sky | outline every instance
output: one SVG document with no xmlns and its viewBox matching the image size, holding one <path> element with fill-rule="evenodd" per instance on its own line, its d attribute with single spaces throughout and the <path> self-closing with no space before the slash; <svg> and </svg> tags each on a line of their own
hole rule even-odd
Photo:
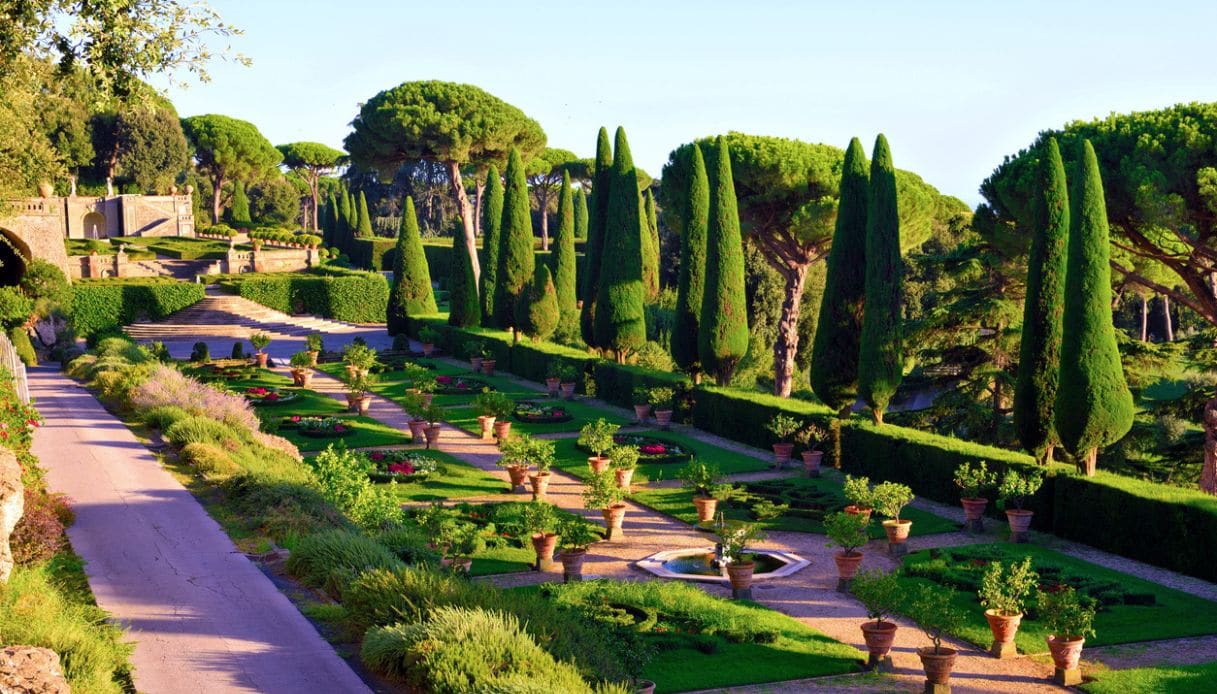
<svg viewBox="0 0 1217 694">
<path fill-rule="evenodd" d="M 1217 2 L 1108 2 L 870 1 L 866 2 L 688 1 L 543 2 L 312 0 L 209 0 L 222 18 L 245 32 L 231 41 L 232 50 L 253 60 L 250 68 L 231 62 L 213 62 L 211 83 L 186 82 L 186 89 L 158 80 L 183 116 L 217 112 L 253 122 L 274 145 L 307 139 L 340 147 L 361 102 L 404 81 L 434 79 L 474 84 L 514 105 L 542 124 L 550 145 L 591 157 L 598 127 L 624 125 L 636 163 L 657 177 L 671 150 L 694 139 L 732 130 L 844 146 L 856 135 L 868 150 L 878 132 L 888 136 L 896 166 L 916 172 L 941 191 L 976 205 L 979 185 L 1004 156 L 1028 145 L 1040 131 L 1073 121 L 1188 102 L 1217 100 L 1217 78 L 1212 51 Z"/>
</svg>

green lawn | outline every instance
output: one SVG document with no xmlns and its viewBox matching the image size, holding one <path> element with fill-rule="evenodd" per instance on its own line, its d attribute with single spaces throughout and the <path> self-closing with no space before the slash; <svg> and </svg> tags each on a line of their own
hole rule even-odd
<svg viewBox="0 0 1217 694">
<path fill-rule="evenodd" d="M 522 422 L 511 416 L 512 431 L 533 434 L 541 434 L 571 432 L 577 432 L 589 422 L 602 418 L 612 423 L 623 425 L 630 423 L 632 419 L 617 415 L 612 412 L 577 401 L 566 401 L 552 400 L 542 395 L 534 396 L 516 397 L 517 400 L 532 400 L 547 404 L 560 404 L 572 417 L 571 421 L 560 423 L 532 423 Z M 479 434 L 481 430 L 477 418 L 479 413 L 470 407 L 448 407 L 445 421 L 470 433 Z"/>
<path fill-rule="evenodd" d="M 997 559 L 1008 562 L 1030 556 L 1042 583 L 1059 581 L 1103 602 L 1094 624 L 1097 635 L 1087 639 L 1087 647 L 1212 634 L 1217 633 L 1217 604 L 1194 596 L 1098 566 L 1038 546 L 996 543 L 916 552 L 905 558 L 900 580 L 906 589 L 901 593 L 908 597 L 916 584 L 952 585 L 954 603 L 971 615 L 969 621 L 955 636 L 987 648 L 992 638 L 974 589 L 988 562 Z M 1046 629 L 1036 620 L 1032 603 L 1018 631 L 1016 643 L 1021 653 L 1046 653 Z M 1152 596 L 1153 605 L 1133 604 Z"/>
<path fill-rule="evenodd" d="M 258 386 L 280 388 L 283 393 L 295 393 L 295 399 L 279 404 L 256 405 L 255 411 L 264 421 L 276 423 L 283 417 L 292 415 L 309 416 L 331 416 L 347 412 L 347 407 L 345 403 L 330 396 L 306 389 L 292 387 L 290 378 L 266 369 L 254 370 L 251 378 L 228 380 L 210 380 L 212 384 L 218 387 L 224 387 L 236 393 L 242 393 L 248 388 Z M 197 377 L 200 373 L 199 369 L 186 368 L 184 373 Z"/>
<path fill-rule="evenodd" d="M 506 482 L 496 479 L 488 473 L 472 466 L 448 454 L 433 450 L 418 450 L 413 453 L 435 459 L 439 464 L 438 469 L 424 480 L 419 482 L 397 483 L 394 487 L 397 497 L 403 503 L 416 503 L 497 494 L 508 491 Z"/>
<path fill-rule="evenodd" d="M 324 450 L 328 445 L 343 442 L 347 448 L 366 448 L 408 444 L 412 442 L 408 431 L 403 433 L 372 418 L 363 416 L 344 415 L 340 416 L 351 428 L 353 432 L 341 437 L 305 437 L 292 428 L 281 428 L 276 433 L 293 443 L 303 452 L 312 452 Z M 285 405 L 277 407 L 286 415 L 292 414 Z"/>
<path fill-rule="evenodd" d="M 536 559 L 536 554 L 532 547 L 522 547 L 505 546 L 494 548 L 488 548 L 473 555 L 473 559 L 470 569 L 470 576 L 483 576 L 508 573 L 515 573 L 531 570 Z"/>
<path fill-rule="evenodd" d="M 1163 694 L 1210 694 L 1217 691 L 1217 663 L 1205 663 L 1196 665 L 1155 667 L 1104 671 L 1095 675 L 1095 680 L 1081 685 L 1081 690 L 1095 694 L 1125 694 L 1136 692 Z"/>
<path fill-rule="evenodd" d="M 676 444 L 693 451 L 697 459 L 718 465 L 721 471 L 726 474 L 761 471 L 768 469 L 770 462 L 708 444 L 674 432 L 647 431 L 642 433 L 647 436 Z M 577 447 L 576 438 L 556 440 L 556 467 L 583 479 L 590 475 L 590 468 L 587 463 L 588 453 Z M 679 463 L 653 464 L 640 463 L 638 467 L 639 473 L 651 481 L 675 479 L 677 471 L 683 466 Z"/>
<path fill-rule="evenodd" d="M 718 508 L 727 518 L 756 522 L 762 527 L 772 530 L 804 532 L 821 534 L 825 532 L 822 519 L 826 514 L 838 511 L 846 505 L 840 484 L 823 479 L 790 478 L 743 485 L 748 492 L 746 496 L 719 504 Z M 632 496 L 633 500 L 690 524 L 697 523 L 696 509 L 692 501 L 692 491 L 681 488 L 643 489 Z M 930 513 L 907 507 L 901 517 L 913 521 L 911 533 L 918 536 L 959 530 L 959 524 Z M 791 508 L 789 512 L 771 520 L 759 521 L 752 511 L 754 504 L 763 499 L 789 504 Z M 870 526 L 870 534 L 874 539 L 886 536 L 877 518 Z"/>
</svg>

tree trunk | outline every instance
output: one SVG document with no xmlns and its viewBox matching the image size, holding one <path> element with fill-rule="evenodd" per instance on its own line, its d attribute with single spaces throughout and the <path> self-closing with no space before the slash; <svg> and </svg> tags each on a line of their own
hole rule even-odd
<svg viewBox="0 0 1217 694">
<path fill-rule="evenodd" d="M 1097 456 L 1098 450 L 1096 446 L 1085 453 L 1083 457 L 1078 460 L 1082 471 L 1087 477 L 1091 477 L 1095 476 L 1097 465 Z"/>
<path fill-rule="evenodd" d="M 448 171 L 451 190 L 457 201 L 457 207 L 463 223 L 466 244 L 470 257 L 474 278 L 473 290 L 476 294 L 480 276 L 480 262 L 477 254 L 476 241 L 476 228 L 473 210 L 464 187 L 458 162 L 448 160 L 445 164 Z"/>
<path fill-rule="evenodd" d="M 1170 297 L 1166 295 L 1162 295 L 1162 306 L 1163 310 L 1166 340 L 1169 342 L 1174 342 L 1174 329 L 1171 314 L 1171 310 Z"/>
<path fill-rule="evenodd" d="M 1148 342 L 1148 298 L 1146 294 L 1142 292 L 1141 297 L 1141 307 L 1140 330 L 1140 341 L 1144 342 Z"/>
<path fill-rule="evenodd" d="M 483 195 L 486 185 L 486 178 L 484 177 L 475 183 L 475 235 L 482 236 L 483 234 L 481 226 L 482 222 L 482 217 Z"/>
<path fill-rule="evenodd" d="M 313 171 L 310 176 L 309 185 L 310 183 L 312 211 L 311 209 L 312 223 L 312 229 L 315 234 L 319 231 L 318 215 L 319 185 L 319 172 Z"/>
<path fill-rule="evenodd" d="M 802 264 L 784 268 L 781 272 L 785 280 L 784 293 L 781 315 L 778 325 L 778 332 L 774 347 L 774 394 L 780 397 L 789 397 L 791 393 L 796 358 L 799 341 L 798 326 L 802 297 L 809 264 Z"/>
<path fill-rule="evenodd" d="M 212 212 L 213 224 L 219 224 L 221 215 L 221 202 L 223 178 L 217 175 L 214 180 L 212 206 Z"/>
<path fill-rule="evenodd" d="M 1048 444 L 1045 448 L 1042 458 L 1038 461 L 1040 465 L 1049 466 L 1053 463 L 1055 446 L 1054 444 Z"/>
</svg>

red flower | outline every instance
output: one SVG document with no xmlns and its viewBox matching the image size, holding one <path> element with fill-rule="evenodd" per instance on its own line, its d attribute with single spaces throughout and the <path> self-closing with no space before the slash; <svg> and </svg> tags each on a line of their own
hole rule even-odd
<svg viewBox="0 0 1217 694">
<path fill-rule="evenodd" d="M 298 415 L 295 415 L 291 416 L 290 421 L 294 423 L 297 423 L 301 421 L 301 417 Z"/>
<path fill-rule="evenodd" d="M 268 393 L 264 399 L 270 401 L 277 401 L 280 397 L 278 393 Z"/>
<path fill-rule="evenodd" d="M 336 424 L 335 426 L 334 424 L 334 431 L 337 433 L 342 433 L 346 431 L 346 427 L 340 424 Z"/>
<path fill-rule="evenodd" d="M 385 456 L 384 453 L 378 452 L 374 452 L 370 454 L 370 458 L 375 461 L 379 461 L 384 460 Z"/>
<path fill-rule="evenodd" d="M 389 466 L 388 469 L 390 472 L 404 475 L 410 475 L 414 473 L 414 468 L 410 463 L 406 462 L 396 463 Z"/>
<path fill-rule="evenodd" d="M 437 376 L 435 380 L 438 383 L 446 385 L 451 383 L 453 379 L 449 376 Z"/>
<path fill-rule="evenodd" d="M 661 444 L 645 444 L 640 447 L 640 452 L 649 455 L 657 455 L 666 453 L 667 449 Z"/>
</svg>

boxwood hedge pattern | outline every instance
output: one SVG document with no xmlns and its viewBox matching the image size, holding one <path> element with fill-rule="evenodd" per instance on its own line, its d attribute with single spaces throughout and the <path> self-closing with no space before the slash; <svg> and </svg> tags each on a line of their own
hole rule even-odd
<svg viewBox="0 0 1217 694">
<path fill-rule="evenodd" d="M 84 280 L 76 283 L 72 301 L 73 323 L 78 334 L 83 337 L 115 332 L 125 325 L 143 320 L 160 320 L 205 298 L 204 285 L 167 279 L 143 278 L 128 279 Z"/>
<path fill-rule="evenodd" d="M 220 284 L 226 291 L 284 313 L 307 313 L 354 323 L 383 323 L 387 312 L 388 286 L 385 276 L 375 273 L 357 272 L 335 273 L 258 273 L 224 279 Z"/>
</svg>

